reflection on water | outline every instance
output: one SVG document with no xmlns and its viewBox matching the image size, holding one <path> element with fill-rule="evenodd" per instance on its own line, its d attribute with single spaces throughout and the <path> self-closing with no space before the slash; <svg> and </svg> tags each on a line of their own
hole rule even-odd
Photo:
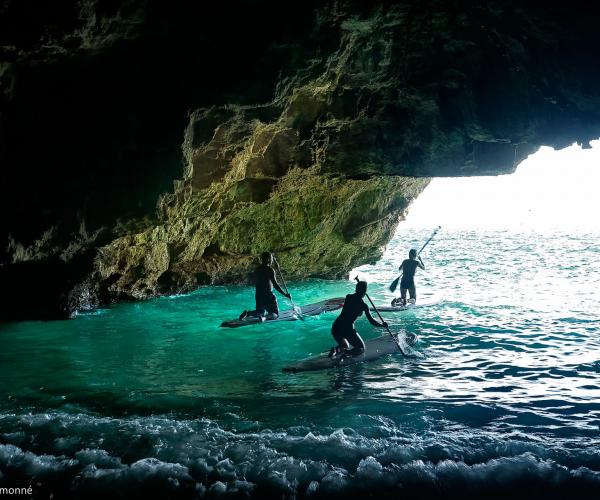
<svg viewBox="0 0 600 500">
<path fill-rule="evenodd" d="M 273 471 L 281 471 L 279 489 L 304 493 L 309 487 L 338 492 L 354 481 L 406 481 L 413 473 L 443 483 L 458 475 L 483 485 L 502 468 L 542 480 L 546 472 L 593 486 L 600 483 L 599 429 L 600 423 L 600 237 L 592 234 L 579 235 L 445 232 L 423 254 L 428 271 L 419 271 L 416 279 L 420 297 L 442 299 L 437 305 L 385 316 L 395 327 L 419 334 L 421 358 L 385 357 L 375 362 L 315 373 L 285 374 L 280 369 L 295 360 L 327 350 L 332 344 L 330 329 L 336 312 L 300 321 L 233 329 L 218 328 L 221 322 L 252 306 L 253 291 L 246 287 L 209 287 L 185 296 L 169 297 L 138 304 L 122 304 L 64 322 L 29 322 L 0 326 L 0 471 L 14 463 L 17 470 L 37 470 L 28 461 L 42 455 L 56 457 L 54 465 L 37 465 L 58 471 L 71 470 L 95 484 L 96 476 L 84 476 L 85 465 L 122 471 L 120 477 L 136 477 L 135 461 L 150 457 L 186 468 L 185 474 L 170 467 L 165 475 L 210 486 L 218 479 L 230 486 L 234 478 L 275 485 Z M 387 289 L 408 249 L 427 239 L 429 231 L 400 231 L 379 264 L 355 270 L 370 282 L 369 293 L 378 303 L 388 303 L 393 296 Z M 308 303 L 351 292 L 353 282 L 312 281 L 291 284 L 297 303 Z M 380 334 L 361 317 L 357 329 L 367 339 Z M 441 466 L 443 459 L 455 464 L 453 473 Z M 157 462 L 143 470 L 159 475 Z M 212 472 L 200 472 L 202 460 Z M 68 467 L 60 460 L 78 460 Z"/>
</svg>

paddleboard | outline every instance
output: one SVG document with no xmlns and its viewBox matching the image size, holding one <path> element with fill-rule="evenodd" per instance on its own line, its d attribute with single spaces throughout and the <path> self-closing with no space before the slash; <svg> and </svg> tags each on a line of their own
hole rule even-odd
<svg viewBox="0 0 600 500">
<path fill-rule="evenodd" d="M 400 333 L 396 335 L 402 351 L 398 346 L 395 340 L 388 334 L 376 338 L 365 342 L 365 352 L 358 356 L 347 357 L 339 356 L 329 357 L 327 353 L 307 358 L 282 368 L 284 372 L 298 372 L 319 370 L 350 365 L 376 359 L 386 355 L 401 352 L 405 354 L 410 354 L 410 348 L 415 345 L 418 340 L 417 335 L 413 334 Z"/>
<path fill-rule="evenodd" d="M 242 319 L 236 319 L 225 321 L 219 326 L 233 328 L 251 325 L 272 323 L 284 321 L 294 321 L 300 319 L 293 309 L 281 311 L 277 319 L 269 320 L 263 320 L 254 316 L 248 316 Z M 300 311 L 303 316 L 315 316 L 325 312 L 335 311 L 342 308 L 345 299 L 342 297 L 337 297 L 311 304 L 300 306 Z"/>
<path fill-rule="evenodd" d="M 410 303 L 410 302 L 403 306 L 397 306 L 385 305 L 377 306 L 377 309 L 381 312 L 393 312 L 410 310 L 423 307 L 427 307 L 434 306 L 440 303 L 441 300 L 431 299 L 429 300 L 419 301 L 416 303 Z M 372 312 L 375 309 L 371 308 Z"/>
</svg>

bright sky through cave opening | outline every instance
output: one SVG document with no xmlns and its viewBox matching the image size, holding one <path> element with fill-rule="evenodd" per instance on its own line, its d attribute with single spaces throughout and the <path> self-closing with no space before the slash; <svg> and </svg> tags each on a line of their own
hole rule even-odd
<svg viewBox="0 0 600 500">
<path fill-rule="evenodd" d="M 543 147 L 519 164 L 514 174 L 497 176 L 450 178 L 435 178 L 411 206 L 406 220 L 398 228 L 441 226 L 448 229 L 474 230 L 483 229 L 525 231 L 578 231 L 591 232 L 600 231 L 600 139 L 590 143 L 592 149 L 584 149 L 576 144 L 561 150 Z"/>
</svg>

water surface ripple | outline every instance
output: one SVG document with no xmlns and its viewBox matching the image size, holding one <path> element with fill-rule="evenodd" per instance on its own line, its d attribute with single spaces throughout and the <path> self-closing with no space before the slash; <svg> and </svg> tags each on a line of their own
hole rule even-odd
<svg viewBox="0 0 600 500">
<path fill-rule="evenodd" d="M 15 486 L 35 479 L 40 492 L 84 495 L 90 492 L 153 493 L 180 496 L 271 494 L 277 497 L 316 494 L 367 494 L 377 490 L 462 495 L 501 492 L 525 496 L 600 491 L 600 234 L 522 234 L 491 232 L 442 232 L 423 255 L 428 271 L 418 273 L 417 282 L 422 298 L 440 300 L 436 306 L 386 316 L 394 327 L 419 334 L 418 357 L 388 356 L 372 363 L 316 373 L 283 374 L 282 366 L 331 347 L 330 329 L 335 312 L 298 322 L 233 329 L 220 329 L 218 324 L 252 305 L 253 291 L 243 286 L 207 287 L 185 296 L 166 297 L 144 303 L 121 304 L 61 322 L 28 322 L 0 325 L 0 486 Z M 406 252 L 427 238 L 428 231 L 407 230 L 399 232 L 378 264 L 355 270 L 370 282 L 370 294 L 381 304 L 392 299 L 387 287 Z M 314 280 L 291 284 L 297 303 L 307 303 L 351 292 L 353 283 Z M 366 339 L 380 334 L 362 318 L 356 325 Z"/>
</svg>

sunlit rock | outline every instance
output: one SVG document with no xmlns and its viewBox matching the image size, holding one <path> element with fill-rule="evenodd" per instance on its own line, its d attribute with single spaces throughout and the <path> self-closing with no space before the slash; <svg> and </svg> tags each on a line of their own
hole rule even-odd
<svg viewBox="0 0 600 500">
<path fill-rule="evenodd" d="M 289 278 L 342 277 L 354 266 L 377 259 L 409 205 L 433 176 L 486 175 L 512 172 L 520 161 L 541 145 L 560 147 L 600 137 L 599 68 L 593 64 L 600 42 L 595 20 L 570 5 L 539 7 L 510 2 L 471 6 L 433 2 L 315 3 L 307 2 L 255 5 L 251 2 L 171 4 L 130 0 L 121 2 L 64 2 L 55 9 L 24 8 L 10 1 L 0 14 L 0 156 L 4 174 L 0 236 L 0 282 L 8 299 L 2 317 L 50 317 L 113 300 L 138 299 L 192 289 L 200 284 L 245 281 L 258 253 L 269 249 L 277 254 Z M 229 23 L 224 37 L 223 19 Z"/>
</svg>

